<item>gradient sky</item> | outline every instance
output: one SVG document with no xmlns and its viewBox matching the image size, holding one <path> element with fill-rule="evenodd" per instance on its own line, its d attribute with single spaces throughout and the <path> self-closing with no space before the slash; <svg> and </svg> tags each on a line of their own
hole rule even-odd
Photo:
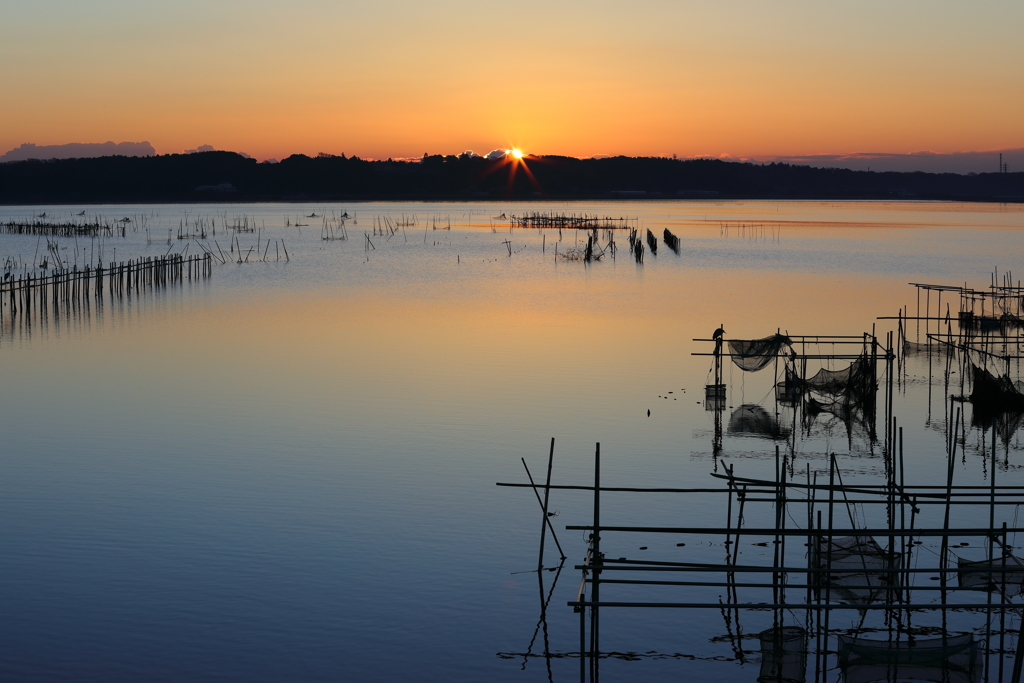
<svg viewBox="0 0 1024 683">
<path fill-rule="evenodd" d="M 411 1 L 241 0 L 5 0 L 0 15 L 0 153 L 27 141 L 38 144 L 149 140 L 161 154 L 209 144 L 262 158 L 322 152 L 380 158 L 520 146 L 528 152 L 588 156 L 597 154 L 719 156 L 846 154 L 856 152 L 968 151 L 1024 147 L 1024 40 L 1024 3 L 1019 0 L 806 2 L 798 0 L 697 2 L 675 0 L 486 2 L 462 0 Z"/>
</svg>

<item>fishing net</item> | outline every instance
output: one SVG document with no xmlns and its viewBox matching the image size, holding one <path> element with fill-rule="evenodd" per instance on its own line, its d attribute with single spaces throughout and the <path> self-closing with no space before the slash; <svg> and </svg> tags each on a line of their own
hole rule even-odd
<svg viewBox="0 0 1024 683">
<path fill-rule="evenodd" d="M 839 418 L 847 422 L 851 420 L 851 409 L 847 402 L 840 400 L 821 401 L 812 397 L 808 397 L 805 407 L 805 412 L 808 418 L 812 419 L 823 413 L 827 413 Z"/>
<path fill-rule="evenodd" d="M 912 680 L 939 683 L 977 683 L 982 671 L 979 661 L 979 648 L 972 635 L 925 639 L 903 642 L 878 641 L 839 635 L 839 664 L 843 672 L 843 683 L 872 683 L 878 681 Z"/>
<path fill-rule="evenodd" d="M 873 410 L 868 410 L 868 406 L 853 402 L 844 397 L 823 401 L 808 396 L 803 404 L 804 410 L 800 421 L 805 430 L 811 430 L 816 423 L 820 421 L 825 428 L 830 429 L 834 424 L 834 419 L 843 425 L 849 442 L 852 448 L 854 434 L 858 428 L 863 430 L 865 436 L 873 441 L 876 437 L 875 432 L 875 416 Z M 832 419 L 821 418 L 822 414 Z"/>
<path fill-rule="evenodd" d="M 851 436 L 854 423 L 860 423 L 871 435 L 874 431 L 875 407 L 877 384 L 875 377 L 875 366 L 870 357 L 862 355 L 847 367 L 841 370 L 833 370 L 821 369 L 813 376 L 803 382 L 804 387 L 817 396 L 807 396 L 804 417 L 805 426 L 809 427 L 818 415 L 825 413 L 833 415 L 846 423 L 848 432 Z"/>
<path fill-rule="evenodd" d="M 1016 433 L 1024 424 L 1024 412 L 1012 409 L 1004 410 L 982 403 L 975 403 L 973 407 L 971 418 L 971 426 L 986 430 L 992 427 L 1004 446 L 1008 446 Z"/>
<path fill-rule="evenodd" d="M 946 354 L 950 353 L 953 347 L 948 344 L 942 343 L 938 341 L 934 341 L 930 343 L 923 343 L 904 340 L 903 345 L 903 352 L 908 355 L 919 354 Z"/>
<path fill-rule="evenodd" d="M 728 424 L 728 433 L 733 434 L 772 438 L 784 438 L 789 435 L 789 430 L 781 428 L 776 419 L 772 416 L 759 405 L 753 404 L 742 405 L 731 413 Z"/>
<path fill-rule="evenodd" d="M 883 549 L 870 537 L 860 535 L 833 538 L 830 546 L 827 538 L 822 538 L 817 547 L 815 562 L 819 567 L 831 569 L 825 579 L 831 594 L 836 599 L 844 602 L 866 604 L 882 598 L 890 583 L 890 573 L 881 571 L 893 567 L 893 557 Z"/>
<path fill-rule="evenodd" d="M 730 340 L 729 345 L 733 363 L 744 371 L 754 372 L 764 369 L 778 356 L 783 349 L 791 346 L 791 339 L 787 336 L 780 334 L 776 334 L 762 339 L 748 340 Z"/>
<path fill-rule="evenodd" d="M 1000 325 L 1003 330 L 1005 330 L 1024 327 L 1024 319 L 1015 314 L 1009 313 L 1003 313 L 999 318 Z"/>
<path fill-rule="evenodd" d="M 1020 314 L 1024 301 L 1019 295 L 1007 293 L 995 294 L 992 299 L 994 313 L 998 314 L 1001 323 L 1005 325 L 1020 326 L 1022 321 Z"/>
<path fill-rule="evenodd" d="M 808 387 L 820 393 L 835 395 L 854 392 L 863 393 L 874 390 L 875 386 L 873 365 L 867 355 L 862 355 L 847 367 L 841 370 L 829 370 L 823 368 L 805 382 Z"/>
<path fill-rule="evenodd" d="M 969 398 L 973 405 L 977 408 L 994 413 L 1007 411 L 1024 412 L 1024 393 L 1020 382 L 1014 382 L 1006 375 L 997 377 L 984 368 L 978 367 L 972 363 L 972 392 Z"/>
<path fill-rule="evenodd" d="M 759 634 L 761 653 L 761 665 L 757 683 L 801 683 L 805 682 L 807 652 L 806 631 L 801 627 L 790 626 L 768 629 Z"/>
<path fill-rule="evenodd" d="M 1024 565 L 1018 557 L 1012 555 L 1008 555 L 991 561 L 987 560 L 974 561 L 962 559 L 958 559 L 958 569 L 972 571 L 962 571 L 958 573 L 959 584 L 961 588 L 991 592 L 1001 592 L 1008 596 L 1021 595 L 1024 582 Z"/>
</svg>

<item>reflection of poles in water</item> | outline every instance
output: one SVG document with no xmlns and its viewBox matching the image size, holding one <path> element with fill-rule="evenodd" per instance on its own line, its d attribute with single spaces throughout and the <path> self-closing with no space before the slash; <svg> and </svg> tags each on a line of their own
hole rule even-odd
<svg viewBox="0 0 1024 683">
<path fill-rule="evenodd" d="M 954 468 L 957 443 L 957 432 L 959 425 L 959 417 L 960 409 L 958 408 L 956 414 L 952 436 L 947 445 L 947 475 L 944 518 L 943 523 L 943 531 L 948 531 L 950 516 L 950 501 L 952 501 Z M 943 535 L 940 546 L 939 569 L 941 596 L 941 603 L 944 607 L 947 603 L 947 572 L 949 545 L 948 536 Z M 944 633 L 947 628 L 947 610 L 941 609 L 941 626 Z"/>
<path fill-rule="evenodd" d="M 714 387 L 723 387 L 722 376 L 722 365 L 721 360 L 722 356 L 724 331 L 724 324 L 713 332 L 713 340 L 715 341 L 714 358 Z"/>
<path fill-rule="evenodd" d="M 932 420 L 932 396 L 933 374 L 933 357 L 934 355 L 929 348 L 928 359 L 928 380 L 927 387 L 928 391 L 927 398 L 927 410 L 926 425 L 930 425 Z"/>
<path fill-rule="evenodd" d="M 798 357 L 795 349 L 791 345 L 788 356 L 784 361 L 784 375 L 782 383 L 782 394 L 778 391 L 780 383 L 776 382 L 775 398 L 776 412 L 776 421 L 779 421 L 780 409 L 779 404 L 792 405 L 792 422 L 789 435 L 786 436 L 787 452 L 791 458 L 791 462 L 795 461 L 795 456 L 797 433 L 797 406 L 796 397 L 798 396 L 801 374 L 797 365 Z M 804 361 L 806 366 L 806 357 Z"/>
<path fill-rule="evenodd" d="M 736 488 L 733 476 L 734 465 L 722 464 L 728 477 L 727 520 L 725 546 L 726 551 L 725 562 L 726 566 L 736 563 L 738 552 L 738 544 L 731 538 L 732 524 L 732 512 L 734 491 Z M 733 641 L 730 615 L 732 610 L 727 610 L 723 607 L 722 612 L 729 637 L 738 658 L 742 664 L 742 643 L 738 637 Z M 727 585 L 727 601 L 734 604 L 738 603 L 738 599 L 735 595 L 735 574 L 729 571 L 726 575 Z M 739 632 L 739 615 L 737 610 L 736 617 L 737 629 Z M 737 519 L 737 532 L 741 523 L 741 519 Z"/>
<path fill-rule="evenodd" d="M 549 683 L 553 681 L 548 626 L 546 619 L 546 611 L 549 605 L 562 570 L 564 563 L 564 558 L 556 569 L 555 576 L 546 597 L 545 596 L 543 581 L 543 572 L 537 571 L 540 600 L 540 615 L 526 653 L 524 652 L 521 670 L 525 670 L 528 660 L 532 655 L 532 649 L 538 635 L 543 629 L 543 636 L 544 646 L 543 655 L 545 659 Z"/>
<path fill-rule="evenodd" d="M 600 650 L 599 639 L 599 615 L 600 595 L 599 591 L 601 568 L 603 561 L 603 556 L 600 550 L 601 531 L 600 524 L 600 443 L 597 443 L 595 452 L 594 479 L 594 504 L 592 560 L 594 567 L 591 581 L 590 646 L 590 683 L 596 683 L 599 679 Z"/>
<path fill-rule="evenodd" d="M 546 601 L 542 607 L 541 618 L 543 625 L 544 650 L 545 660 L 549 683 L 553 683 L 553 678 L 548 627 L 546 619 L 546 609 L 551 599 L 561 571 L 565 559 L 563 558 L 559 566 Z M 542 573 L 538 571 L 538 578 L 541 579 Z M 542 591 L 543 585 L 541 580 L 540 585 Z"/>
<path fill-rule="evenodd" d="M 714 375 L 712 383 L 706 386 L 705 399 L 705 410 L 714 412 L 713 460 L 717 471 L 718 458 L 722 452 L 723 430 L 723 413 L 725 406 L 725 386 L 722 380 L 722 357 L 725 331 L 723 323 L 713 334 L 712 339 L 716 342 L 713 355 L 714 361 L 713 373 Z"/>
<path fill-rule="evenodd" d="M 706 400 L 707 409 L 714 409 L 714 415 L 713 459 L 716 472 L 717 470 L 718 459 L 722 452 L 723 448 L 723 420 L 724 400 L 719 398 Z"/>
<path fill-rule="evenodd" d="M 742 646 L 741 634 L 739 631 L 739 624 L 737 621 L 737 633 L 734 633 L 732 627 L 732 609 L 726 607 L 720 595 L 718 599 L 721 606 L 720 610 L 725 626 L 728 640 L 733 651 L 733 655 L 740 664 L 744 664 L 745 662 Z M 731 589 L 727 588 L 727 594 L 731 601 Z M 728 581 L 729 585 L 733 583 L 731 576 Z"/>
</svg>

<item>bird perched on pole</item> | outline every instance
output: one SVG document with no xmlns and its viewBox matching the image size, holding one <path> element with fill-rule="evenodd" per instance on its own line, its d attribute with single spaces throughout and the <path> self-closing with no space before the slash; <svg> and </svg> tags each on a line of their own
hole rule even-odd
<svg viewBox="0 0 1024 683">
<path fill-rule="evenodd" d="M 724 328 L 724 324 L 717 329 L 713 334 L 713 340 L 721 340 L 723 337 L 725 332 Z"/>
</svg>

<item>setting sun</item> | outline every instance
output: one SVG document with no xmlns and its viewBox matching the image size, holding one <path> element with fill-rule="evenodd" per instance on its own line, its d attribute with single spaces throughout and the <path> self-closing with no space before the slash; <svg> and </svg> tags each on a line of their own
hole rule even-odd
<svg viewBox="0 0 1024 683">
<path fill-rule="evenodd" d="M 517 159 L 523 159 L 524 154 L 519 148 L 514 148 L 509 151 L 510 155 Z"/>
</svg>

